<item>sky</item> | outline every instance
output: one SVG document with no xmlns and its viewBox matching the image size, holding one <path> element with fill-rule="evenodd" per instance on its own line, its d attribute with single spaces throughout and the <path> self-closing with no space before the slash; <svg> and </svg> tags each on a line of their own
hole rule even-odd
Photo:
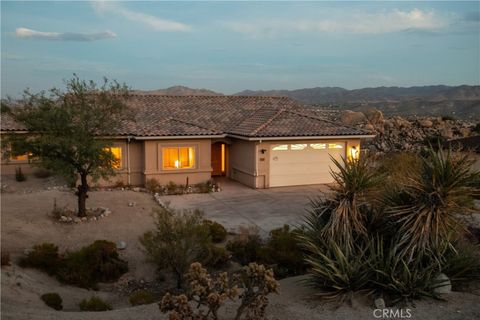
<svg viewBox="0 0 480 320">
<path fill-rule="evenodd" d="M 229 94 L 244 90 L 290 89 L 337 86 L 349 89 L 383 86 L 396 86 L 480 84 L 480 2 L 416 2 L 410 1 L 356 2 L 244 2 L 181 1 L 174 2 L 38 1 L 1 1 L 1 96 L 19 96 L 26 87 L 34 92 L 60 86 L 75 73 L 81 78 L 98 81 L 105 77 L 123 82 L 134 89 L 152 90 L 177 85 L 209 89 Z"/>
</svg>

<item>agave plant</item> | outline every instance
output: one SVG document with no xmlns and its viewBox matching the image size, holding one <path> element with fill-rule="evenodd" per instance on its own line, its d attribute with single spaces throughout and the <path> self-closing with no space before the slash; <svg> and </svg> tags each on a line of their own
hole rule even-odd
<svg viewBox="0 0 480 320">
<path fill-rule="evenodd" d="M 440 148 L 437 152 L 430 147 L 422 157 L 422 162 L 419 174 L 411 175 L 400 183 L 399 193 L 386 199 L 390 207 L 387 212 L 397 227 L 400 236 L 399 243 L 401 247 L 400 254 L 406 257 L 407 262 L 411 261 L 431 252 L 435 254 L 444 243 L 451 243 L 461 225 L 459 215 L 472 213 L 471 206 L 472 182 L 479 178 L 479 173 L 471 170 L 472 160 L 468 155 L 453 154 L 450 150 L 445 151 Z"/>
</svg>

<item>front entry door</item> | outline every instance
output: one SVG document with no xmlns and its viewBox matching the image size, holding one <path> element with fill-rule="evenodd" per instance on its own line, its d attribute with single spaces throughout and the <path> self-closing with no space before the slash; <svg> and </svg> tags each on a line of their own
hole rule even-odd
<svg viewBox="0 0 480 320">
<path fill-rule="evenodd" d="M 211 160 L 212 172 L 212 176 L 220 176 L 225 175 L 225 144 L 221 143 L 214 143 L 211 147 Z"/>
</svg>

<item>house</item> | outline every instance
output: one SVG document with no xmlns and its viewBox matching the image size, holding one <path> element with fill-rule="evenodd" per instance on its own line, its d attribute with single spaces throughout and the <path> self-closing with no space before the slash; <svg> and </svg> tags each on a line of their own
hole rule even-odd
<svg viewBox="0 0 480 320">
<path fill-rule="evenodd" d="M 123 121 L 119 129 L 111 134 L 114 144 L 111 150 L 120 160 L 118 175 L 109 183 L 121 182 L 132 185 L 143 185 L 147 179 L 157 179 L 162 185 L 172 181 L 178 184 L 185 184 L 187 180 L 191 184 L 203 182 L 217 176 L 225 176 L 254 188 L 260 188 L 327 183 L 333 182 L 329 170 L 333 167 L 331 157 L 335 159 L 358 157 L 361 139 L 374 137 L 361 130 L 352 128 L 324 119 L 291 99 L 283 97 L 204 96 L 132 95 L 127 102 L 132 111 L 132 119 Z M 2 160 L 2 174 L 12 174 L 19 165 L 26 172 L 32 170 L 27 155 L 9 159 Z M 1 133 L 25 132 L 25 128 L 5 115 L 2 119 Z"/>
</svg>

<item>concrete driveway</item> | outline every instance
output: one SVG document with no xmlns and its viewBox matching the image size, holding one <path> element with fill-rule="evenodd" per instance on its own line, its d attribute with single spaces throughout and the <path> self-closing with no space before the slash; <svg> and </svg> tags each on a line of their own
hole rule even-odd
<svg viewBox="0 0 480 320">
<path fill-rule="evenodd" d="M 218 182 L 222 191 L 208 194 L 195 194 L 176 196 L 163 196 L 161 200 L 170 202 L 171 206 L 180 209 L 188 209 L 197 208 L 203 210 L 207 218 L 217 221 L 231 231 L 237 231 L 240 226 L 247 227 L 256 226 L 263 237 L 271 230 L 280 227 L 285 224 L 294 225 L 301 223 L 303 216 L 306 212 L 310 198 L 319 195 L 321 190 L 325 191 L 329 188 L 324 185 L 317 185 L 273 188 L 269 189 L 252 189 L 229 179 L 222 179 Z"/>
</svg>

